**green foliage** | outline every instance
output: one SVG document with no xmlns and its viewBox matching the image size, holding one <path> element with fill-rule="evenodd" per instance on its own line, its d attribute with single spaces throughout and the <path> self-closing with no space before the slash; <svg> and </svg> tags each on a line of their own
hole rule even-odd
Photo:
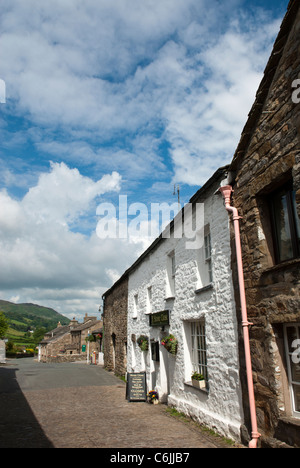
<svg viewBox="0 0 300 468">
<path fill-rule="evenodd" d="M 0 339 L 3 339 L 5 336 L 9 326 L 8 321 L 8 320 L 3 313 L 4 312 L 0 312 Z"/>
<path fill-rule="evenodd" d="M 195 372 L 194 372 L 191 377 L 193 381 L 194 380 L 199 381 L 205 380 L 203 375 L 199 373 Z"/>
<path fill-rule="evenodd" d="M 0 300 L 0 309 L 4 313 L 9 325 L 5 333 L 5 336 L 18 347 L 22 347 L 35 348 L 37 344 L 41 341 L 46 332 L 56 328 L 59 320 L 63 326 L 69 324 L 69 319 L 63 316 L 54 310 L 49 308 L 33 304 L 16 304 L 6 301 Z"/>
<path fill-rule="evenodd" d="M 141 335 L 137 340 L 137 342 L 139 346 L 142 351 L 148 351 L 149 347 L 149 340 L 148 336 L 144 335 Z"/>
<path fill-rule="evenodd" d="M 89 334 L 91 335 L 88 335 L 85 339 L 86 342 L 96 342 L 96 338 L 93 334 Z"/>
</svg>

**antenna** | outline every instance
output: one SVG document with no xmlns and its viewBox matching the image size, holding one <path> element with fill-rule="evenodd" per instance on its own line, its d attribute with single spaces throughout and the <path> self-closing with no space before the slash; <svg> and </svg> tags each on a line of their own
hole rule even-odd
<svg viewBox="0 0 300 468">
<path fill-rule="evenodd" d="M 181 186 L 177 185 L 177 189 L 178 203 L 178 209 L 180 212 L 181 207 L 180 198 L 180 187 Z M 174 187 L 173 196 L 177 195 L 176 194 L 176 184 L 174 184 Z"/>
</svg>

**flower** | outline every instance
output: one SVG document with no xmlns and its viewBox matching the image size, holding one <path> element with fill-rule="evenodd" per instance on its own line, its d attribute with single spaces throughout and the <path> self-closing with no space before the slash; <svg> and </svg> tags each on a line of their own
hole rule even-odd
<svg viewBox="0 0 300 468">
<path fill-rule="evenodd" d="M 161 344 L 166 348 L 168 352 L 174 355 L 178 354 L 177 353 L 177 348 L 178 344 L 177 340 L 174 336 L 170 334 L 170 335 L 166 337 L 161 340 Z"/>
<path fill-rule="evenodd" d="M 148 397 L 150 401 L 157 400 L 159 399 L 158 392 L 157 392 L 153 390 L 151 390 L 150 392 L 149 390 Z"/>
</svg>

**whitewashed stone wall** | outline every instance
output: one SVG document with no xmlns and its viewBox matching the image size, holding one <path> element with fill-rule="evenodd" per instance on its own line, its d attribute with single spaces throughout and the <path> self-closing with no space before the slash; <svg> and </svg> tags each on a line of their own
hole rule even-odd
<svg viewBox="0 0 300 468">
<path fill-rule="evenodd" d="M 6 362 L 6 349 L 5 342 L 2 340 L 0 340 L 0 364 L 5 364 Z"/>
<path fill-rule="evenodd" d="M 211 236 L 213 283 L 208 285 L 207 267 L 204 259 L 203 248 L 197 251 L 186 249 L 186 239 L 162 239 L 158 244 L 139 264 L 129 275 L 128 310 L 128 372 L 146 371 L 148 390 L 156 389 L 163 400 L 207 426 L 226 436 L 239 440 L 240 436 L 240 427 L 243 423 L 237 338 L 237 328 L 231 269 L 231 257 L 228 214 L 224 207 L 222 197 L 215 194 L 220 184 L 216 183 L 205 195 L 205 225 L 209 224 Z M 207 361 L 209 378 L 209 391 L 197 390 L 187 383 L 191 381 L 192 366 L 190 352 L 191 345 L 190 322 L 199 320 L 205 321 L 206 333 Z M 159 345 L 160 363 L 152 361 L 151 351 L 142 352 L 135 341 L 140 335 L 147 335 L 149 340 L 160 341 L 165 333 L 173 333 L 179 342 L 176 358 L 169 354 L 163 346 Z M 149 327 L 149 312 L 154 313 L 170 309 L 170 325 L 163 330 L 159 327 Z M 167 298 L 171 291 L 167 288 L 169 253 L 175 252 L 176 271 L 175 280 L 175 298 Z M 149 305 L 148 287 L 152 287 L 152 301 Z M 138 296 L 137 308 L 135 303 Z"/>
</svg>

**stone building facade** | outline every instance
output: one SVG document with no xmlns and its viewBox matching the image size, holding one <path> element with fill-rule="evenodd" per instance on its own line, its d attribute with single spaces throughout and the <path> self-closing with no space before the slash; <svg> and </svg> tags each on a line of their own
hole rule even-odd
<svg viewBox="0 0 300 468">
<path fill-rule="evenodd" d="M 300 78 L 300 13 L 298 1 L 290 1 L 289 6 L 253 106 L 231 165 L 233 193 L 232 205 L 236 207 L 242 219 L 240 223 L 248 317 L 253 324 L 250 329 L 252 360 L 258 423 L 262 446 L 279 446 L 283 444 L 300 447 L 300 368 L 299 364 L 300 338 L 300 181 L 300 148 L 299 143 L 300 121 L 300 105 L 292 97 L 296 80 Z M 241 347 L 242 382 L 245 382 L 243 352 Z M 244 410 L 247 417 L 247 389 L 244 388 Z M 236 288 L 236 301 L 239 302 L 239 294 Z M 232 263 L 234 268 L 236 263 L 233 255 Z"/>
<path fill-rule="evenodd" d="M 107 291 L 102 295 L 103 303 L 103 314 L 104 336 L 104 366 L 107 370 L 112 371 L 117 375 L 123 376 L 126 374 L 127 360 L 127 321 L 128 285 L 128 277 L 126 271 L 119 280 Z"/>
<path fill-rule="evenodd" d="M 85 314 L 84 321 L 81 325 L 76 319 L 71 320 L 68 326 L 63 326 L 59 323 L 57 328 L 45 334 L 44 338 L 39 345 L 39 361 L 44 362 L 68 362 L 80 360 L 84 360 L 95 363 L 99 360 L 99 353 L 102 352 L 102 337 L 103 331 L 102 322 L 95 317 L 92 317 Z"/>
<path fill-rule="evenodd" d="M 147 390 L 154 390 L 158 392 L 160 401 L 172 406 L 203 424 L 232 439 L 239 440 L 243 423 L 243 411 L 241 401 L 241 387 L 239 375 L 239 361 L 237 339 L 237 323 L 232 278 L 229 221 L 227 213 L 224 209 L 222 197 L 218 191 L 220 184 L 227 184 L 227 168 L 220 168 L 195 195 L 190 202 L 193 207 L 193 226 L 197 229 L 194 240 L 199 242 L 191 247 L 185 224 L 183 236 L 174 235 L 177 217 L 171 224 L 171 237 L 160 235 L 128 272 L 128 372 L 146 372 Z M 177 351 L 175 355 L 169 352 L 168 346 L 161 343 L 171 334 L 177 341 Z M 203 375 L 202 388 L 196 388 L 191 376 L 195 372 Z M 197 214 L 196 207 L 203 207 L 203 223 L 194 221 Z M 144 351 L 144 345 L 140 342 L 148 342 L 148 348 Z"/>
</svg>

